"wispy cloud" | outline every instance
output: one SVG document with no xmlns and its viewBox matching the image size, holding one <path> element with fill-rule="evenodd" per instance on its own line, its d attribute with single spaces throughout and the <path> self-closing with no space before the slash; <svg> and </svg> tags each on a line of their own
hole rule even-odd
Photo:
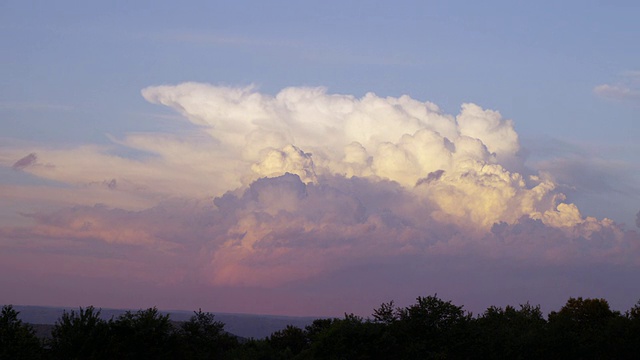
<svg viewBox="0 0 640 360">
<path fill-rule="evenodd" d="M 607 84 L 603 84 L 595 87 L 594 90 L 595 94 L 601 97 L 606 98 L 618 100 L 640 100 L 640 90 L 631 88 L 629 86 L 621 84 L 615 84 L 611 85 Z"/>
<path fill-rule="evenodd" d="M 627 71 L 622 74 L 622 79 L 617 82 L 609 84 L 602 84 L 594 87 L 593 92 L 598 96 L 603 98 L 615 100 L 636 102 L 640 101 L 640 71 Z"/>
<path fill-rule="evenodd" d="M 559 140 L 549 140 L 539 145 L 552 149 L 543 159 L 536 160 L 531 165 L 543 172 L 550 173 L 556 183 L 568 186 L 582 193 L 589 192 L 602 194 L 607 193 L 612 195 L 618 193 L 634 197 L 640 190 L 634 180 L 634 173 L 639 169 L 632 167 L 628 162 L 612 159 L 605 154 L 607 149 L 599 149 L 597 145 L 591 144 L 579 145 L 566 143 Z"/>
</svg>

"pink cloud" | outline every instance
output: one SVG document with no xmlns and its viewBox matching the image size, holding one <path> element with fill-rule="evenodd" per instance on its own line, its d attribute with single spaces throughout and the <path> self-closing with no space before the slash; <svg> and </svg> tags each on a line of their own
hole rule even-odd
<svg viewBox="0 0 640 360">
<path fill-rule="evenodd" d="M 38 251 L 76 253 L 73 267 L 80 271 L 101 251 L 118 254 L 142 266 L 133 272 L 158 282 L 156 273 L 163 273 L 165 278 L 188 278 L 214 286 L 235 286 L 272 288 L 321 277 L 330 273 L 381 261 L 392 261 L 410 256 L 430 262 L 437 258 L 458 257 L 472 261 L 521 261 L 540 266 L 603 264 L 638 266 L 640 238 L 636 232 L 624 230 L 614 223 L 588 218 L 573 227 L 554 228 L 539 220 L 524 217 L 514 224 L 500 223 L 485 231 L 442 222 L 429 216 L 435 205 L 413 196 L 396 184 L 371 182 L 363 179 L 335 177 L 325 179 L 326 185 L 304 184 L 297 175 L 288 174 L 280 177 L 259 179 L 241 193 L 229 193 L 215 200 L 215 206 L 193 201 L 168 201 L 145 211 L 126 211 L 103 206 L 75 207 L 49 214 L 29 214 L 36 224 L 31 227 L 5 228 L 0 231 L 5 247 L 17 249 L 26 254 Z M 159 269 L 172 265 L 176 270 L 172 276 Z M 101 260 L 118 267 L 118 261 Z M 53 262 L 60 261 L 58 256 L 50 255 Z"/>
<path fill-rule="evenodd" d="M 501 294 L 518 301 L 563 301 L 576 292 L 611 288 L 611 277 L 627 278 L 640 267 L 640 236 L 612 221 L 584 216 L 575 204 L 568 203 L 557 179 L 597 190 L 605 185 L 593 181 L 580 184 L 561 168 L 580 169 L 585 167 L 547 166 L 556 176 L 531 170 L 515 172 L 525 168 L 513 123 L 496 112 L 466 103 L 457 117 L 441 113 L 437 106 L 405 96 L 399 98 L 327 94 L 324 88 L 287 88 L 275 96 L 258 93 L 254 88 L 227 88 L 193 83 L 144 89 L 145 99 L 175 108 L 196 126 L 186 137 L 167 134 L 130 134 L 116 144 L 152 155 L 133 159 L 112 154 L 112 148 L 92 146 L 42 152 L 38 159 L 22 149 L 8 151 L 0 160 L 1 164 L 66 184 L 66 188 L 0 186 L 12 204 L 29 203 L 22 225 L 0 226 L 0 268 L 3 274 L 19 273 L 20 282 L 7 275 L 0 276 L 0 283 L 21 293 L 4 299 L 36 299 L 53 290 L 58 303 L 74 301 L 72 295 L 90 301 L 102 294 L 108 304 L 142 304 L 155 294 L 157 304 L 197 305 L 203 303 L 232 311 L 333 315 L 352 310 L 365 315 L 383 300 L 411 301 L 413 297 L 437 292 L 461 303 L 479 306 Z M 88 287 L 87 295 L 71 290 L 68 296 L 55 289 L 72 289 L 65 281 Z M 630 296 L 616 288 L 617 301 L 628 301 Z M 111 295 L 92 281 L 114 288 Z M 30 290 L 18 284 L 22 281 L 37 285 Z"/>
</svg>

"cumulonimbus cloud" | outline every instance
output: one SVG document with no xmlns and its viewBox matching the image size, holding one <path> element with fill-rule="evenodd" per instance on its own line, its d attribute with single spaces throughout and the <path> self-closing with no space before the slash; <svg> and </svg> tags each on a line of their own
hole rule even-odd
<svg viewBox="0 0 640 360">
<path fill-rule="evenodd" d="M 181 85 L 149 87 L 141 92 L 148 101 L 172 107 L 198 126 L 216 142 L 222 144 L 219 156 L 247 163 L 238 175 L 247 184 L 261 177 L 274 177 L 288 173 L 297 174 L 305 182 L 315 182 L 318 176 L 364 177 L 373 181 L 385 180 L 394 181 L 437 207 L 425 216 L 435 217 L 444 222 L 468 223 L 486 228 L 499 221 L 514 222 L 522 216 L 529 216 L 555 226 L 572 226 L 582 221 L 579 213 L 570 205 L 558 207 L 564 196 L 554 191 L 554 184 L 542 175 L 526 176 L 512 170 L 522 168 L 522 161 L 518 156 L 520 145 L 512 121 L 503 119 L 498 112 L 484 109 L 474 104 L 464 104 L 456 117 L 445 114 L 434 104 L 413 99 L 407 96 L 382 98 L 370 93 L 361 98 L 346 95 L 328 94 L 324 88 L 286 88 L 273 97 L 257 92 L 253 87 L 239 88 L 218 87 L 204 84 L 186 83 Z M 423 182 L 435 173 L 441 174 L 436 180 Z"/>
<path fill-rule="evenodd" d="M 458 115 L 445 114 L 434 104 L 407 97 L 380 97 L 371 93 L 359 97 L 329 93 L 323 88 L 291 87 L 273 96 L 261 93 L 254 87 L 226 87 L 195 83 L 186 83 L 173 86 L 152 86 L 141 91 L 147 101 L 176 109 L 193 126 L 183 135 L 151 133 L 129 134 L 116 143 L 149 155 L 133 159 L 116 155 L 107 148 L 84 147 L 80 157 L 77 150 L 12 149 L 23 171 L 77 186 L 107 187 L 113 193 L 147 194 L 161 203 L 147 210 L 126 212 L 105 206 L 48 214 L 33 214 L 33 234 L 98 239 L 108 243 L 150 247 L 160 252 L 194 256 L 198 276 L 215 285 L 269 286 L 314 276 L 370 259 L 410 254 L 428 257 L 459 254 L 487 257 L 534 258 L 548 262 L 583 260 L 636 264 L 638 234 L 626 231 L 610 220 L 583 216 L 577 206 L 568 202 L 548 175 L 530 170 L 525 173 L 518 136 L 512 121 L 474 104 L 463 104 Z M 167 205 L 167 198 L 215 198 L 214 205 L 190 207 Z M 38 158 L 28 159 L 20 151 L 38 152 Z M 169 230 L 167 222 L 184 231 Z M 159 224 L 158 218 L 171 220 Z"/>
</svg>

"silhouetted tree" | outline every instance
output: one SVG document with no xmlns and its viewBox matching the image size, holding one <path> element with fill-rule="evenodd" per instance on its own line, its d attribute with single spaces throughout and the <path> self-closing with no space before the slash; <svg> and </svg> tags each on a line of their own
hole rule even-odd
<svg viewBox="0 0 640 360">
<path fill-rule="evenodd" d="M 54 359 L 105 359 L 109 358 L 108 349 L 109 326 L 107 322 L 100 318 L 100 311 L 91 306 L 84 309 L 80 307 L 78 313 L 73 310 L 69 312 L 64 311 L 62 316 L 57 321 L 52 330 L 52 336 L 49 342 L 51 350 L 51 354 Z"/>
<path fill-rule="evenodd" d="M 509 305 L 504 309 L 493 306 L 489 307 L 483 314 L 473 322 L 475 344 L 472 352 L 477 356 L 487 359 L 540 359 L 545 357 L 542 353 L 544 341 L 546 323 L 539 306 L 531 306 L 528 302 L 517 309 Z"/>
<path fill-rule="evenodd" d="M 616 317 L 613 322 L 610 331 L 612 332 L 611 337 L 614 338 L 614 345 L 618 351 L 618 358 L 623 359 L 636 359 L 640 351 L 640 300 L 622 316 Z"/>
<path fill-rule="evenodd" d="M 464 357 L 471 344 L 471 334 L 469 326 L 471 319 L 471 314 L 467 314 L 462 307 L 454 305 L 449 301 L 444 301 L 435 296 L 417 297 L 417 304 L 401 309 L 397 309 L 397 316 L 398 320 L 393 322 L 391 329 L 396 335 L 400 342 L 400 349 L 405 359 L 433 359 L 449 357 L 459 358 Z"/>
<path fill-rule="evenodd" d="M 307 347 L 307 336 L 303 330 L 297 327 L 290 325 L 288 325 L 285 329 L 275 332 L 270 336 L 268 338 L 268 342 L 273 349 L 287 355 L 284 357 L 292 357 L 297 355 Z"/>
<path fill-rule="evenodd" d="M 182 351 L 180 357 L 186 359 L 217 359 L 222 357 L 224 353 L 238 346 L 237 338 L 224 331 L 224 323 L 219 321 L 215 321 L 215 316 L 210 313 L 205 313 L 200 309 L 186 322 L 181 325 L 180 340 Z"/>
<path fill-rule="evenodd" d="M 560 310 L 551 312 L 545 322 L 539 306 L 520 305 L 519 309 L 509 306 L 502 308 L 492 306 L 475 319 L 461 307 L 434 296 L 417 297 L 416 303 L 405 308 L 395 307 L 393 302 L 384 303 L 374 312 L 371 320 L 345 313 L 344 318 L 318 319 L 303 329 L 291 325 L 262 340 L 251 339 L 242 341 L 224 331 L 224 323 L 215 320 L 215 315 L 198 310 L 187 322 L 180 325 L 170 323 L 169 315 L 162 315 L 155 307 L 135 312 L 127 311 L 116 319 L 106 321 L 100 318 L 100 311 L 91 307 L 63 313 L 54 326 L 48 350 L 42 348 L 32 329 L 17 318 L 18 313 L 10 306 L 4 306 L 0 315 L 0 360 L 10 359 L 228 359 L 286 360 L 321 359 L 635 359 L 640 352 L 640 301 L 623 315 L 611 309 L 605 299 L 570 298 Z"/>
<path fill-rule="evenodd" d="M 390 301 L 389 303 L 382 303 L 380 307 L 374 310 L 373 317 L 375 322 L 384 324 L 389 325 L 393 323 L 398 320 L 399 316 L 399 310 L 394 305 L 394 301 Z"/>
<path fill-rule="evenodd" d="M 12 305 L 4 305 L 0 313 L 0 360 L 27 359 L 39 359 L 41 355 L 41 345 L 32 328 L 28 325 L 23 323 L 18 317 L 19 312 L 14 309 Z"/>
<path fill-rule="evenodd" d="M 549 329 L 549 352 L 556 354 L 558 358 L 571 359 L 593 359 L 616 358 L 618 340 L 612 336 L 614 327 L 618 323 L 622 315 L 617 311 L 612 311 L 606 299 L 584 299 L 580 298 L 570 298 L 564 306 L 557 312 L 553 311 L 548 315 Z"/>
<path fill-rule="evenodd" d="M 236 360 L 272 360 L 285 359 L 272 348 L 268 343 L 266 339 L 257 340 L 255 339 L 249 339 L 236 348 L 232 349 L 227 353 L 225 358 Z"/>
<path fill-rule="evenodd" d="M 111 350 L 114 354 L 114 358 L 123 359 L 173 359 L 179 356 L 178 338 L 173 326 L 169 320 L 169 315 L 161 315 L 156 307 L 145 310 L 140 310 L 136 312 L 127 311 L 111 323 Z"/>
<path fill-rule="evenodd" d="M 331 319 L 330 321 L 314 322 L 312 328 L 314 333 L 307 333 L 312 342 L 308 353 L 301 353 L 313 359 L 378 359 L 395 358 L 389 356 L 389 351 L 393 350 L 389 343 L 386 342 L 384 337 L 385 325 L 373 322 L 351 314 L 345 314 L 344 319 Z"/>
<path fill-rule="evenodd" d="M 310 343 L 316 340 L 317 335 L 324 331 L 330 327 L 334 320 L 329 318 L 325 319 L 317 319 L 312 322 L 312 324 L 305 326 L 305 332 Z"/>
</svg>

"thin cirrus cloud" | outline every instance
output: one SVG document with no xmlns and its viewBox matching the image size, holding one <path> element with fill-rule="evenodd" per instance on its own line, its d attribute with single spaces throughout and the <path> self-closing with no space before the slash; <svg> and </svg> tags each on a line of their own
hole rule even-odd
<svg viewBox="0 0 640 360">
<path fill-rule="evenodd" d="M 577 206 L 567 201 L 555 180 L 544 172 L 525 169 L 518 136 L 512 121 L 472 103 L 463 104 L 458 115 L 445 114 L 435 104 L 406 97 L 380 97 L 371 93 L 359 97 L 329 93 L 323 88 L 287 87 L 274 96 L 261 93 L 254 87 L 227 87 L 196 83 L 146 87 L 141 93 L 148 102 L 171 107 L 194 125 L 186 134 L 136 133 L 115 140 L 113 147 L 131 148 L 145 154 L 134 159 L 117 155 L 113 148 L 88 145 L 74 149 L 10 148 L 0 155 L 1 164 L 46 179 L 54 180 L 84 190 L 83 203 L 53 211 L 35 211 L 27 215 L 32 222 L 29 226 L 0 228 L 6 247 L 21 252 L 29 251 L 20 240 L 63 241 L 61 249 L 103 244 L 116 259 L 124 258 L 144 264 L 141 269 L 163 268 L 163 272 L 137 271 L 150 281 L 161 281 L 157 276 L 175 268 L 168 282 L 195 281 L 211 286 L 272 288 L 325 277 L 356 266 L 366 267 L 374 263 L 397 264 L 408 256 L 432 264 L 447 258 L 534 263 L 538 266 L 602 265 L 638 267 L 640 237 L 610 220 L 584 216 Z M 97 206 L 88 205 L 87 195 L 94 189 Z"/>
</svg>

